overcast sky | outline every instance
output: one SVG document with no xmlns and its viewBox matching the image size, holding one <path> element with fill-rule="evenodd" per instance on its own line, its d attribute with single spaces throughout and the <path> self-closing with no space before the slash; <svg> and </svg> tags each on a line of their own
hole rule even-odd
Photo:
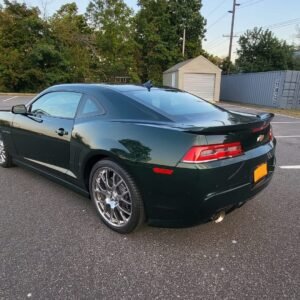
<svg viewBox="0 0 300 300">
<path fill-rule="evenodd" d="M 300 0 L 241 0 L 237 2 L 241 4 L 237 9 L 235 31 L 238 35 L 246 29 L 256 26 L 266 26 L 275 25 L 269 28 L 280 38 L 286 40 L 290 43 L 300 44 L 300 39 L 296 39 L 297 26 L 300 26 Z M 207 28 L 206 41 L 203 45 L 206 50 L 211 53 L 222 57 L 228 55 L 228 38 L 222 36 L 223 34 L 228 35 L 230 31 L 231 15 L 227 11 L 232 9 L 232 0 L 202 0 L 203 6 L 201 10 L 204 17 L 207 18 Z M 25 0 L 28 5 L 39 6 L 42 11 L 43 3 L 47 3 L 47 14 L 50 15 L 62 5 L 73 1 L 63 0 Z M 79 8 L 80 12 L 84 13 L 87 5 L 89 1 L 87 0 L 76 1 Z M 135 10 L 138 9 L 136 0 L 125 0 L 126 3 Z M 235 38 L 233 51 L 236 52 L 236 44 L 237 38 Z M 0 0 L 0 3 L 4 1 Z"/>
</svg>

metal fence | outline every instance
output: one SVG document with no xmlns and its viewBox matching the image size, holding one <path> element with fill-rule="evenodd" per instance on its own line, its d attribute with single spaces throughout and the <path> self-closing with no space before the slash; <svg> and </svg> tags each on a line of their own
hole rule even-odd
<svg viewBox="0 0 300 300">
<path fill-rule="evenodd" d="M 223 75 L 221 83 L 221 94 L 220 99 L 224 101 L 228 101 L 244 103 L 261 105 L 279 108 L 292 109 L 300 109 L 300 71 L 275 71 L 271 72 L 251 73 L 245 73 L 229 75 Z"/>
</svg>

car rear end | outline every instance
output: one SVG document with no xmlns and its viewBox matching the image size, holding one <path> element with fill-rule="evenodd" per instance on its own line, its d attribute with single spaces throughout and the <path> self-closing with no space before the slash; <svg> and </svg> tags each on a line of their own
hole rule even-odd
<svg viewBox="0 0 300 300">
<path fill-rule="evenodd" d="M 152 195 L 149 213 L 150 224 L 162 226 L 181 226 L 190 225 L 209 220 L 229 212 L 245 203 L 268 185 L 274 173 L 276 160 L 275 155 L 276 141 L 272 132 L 271 121 L 274 116 L 273 114 L 264 114 L 256 115 L 231 112 L 206 102 L 189 94 L 176 90 L 157 91 L 159 92 L 148 92 L 144 95 L 134 94 L 134 98 L 166 116 L 174 121 L 169 130 L 178 130 L 178 144 L 182 140 L 181 136 L 189 136 L 191 143 L 186 145 L 186 150 L 178 160 L 177 165 L 154 165 L 153 172 L 155 168 L 160 168 L 159 175 L 151 178 Z"/>
<path fill-rule="evenodd" d="M 191 202 L 194 203 L 194 210 L 192 218 L 203 221 L 217 218 L 217 216 L 231 211 L 235 208 L 241 206 L 268 185 L 274 173 L 276 161 L 275 156 L 276 140 L 273 136 L 270 121 L 273 116 L 267 115 L 265 121 L 251 124 L 248 124 L 248 128 L 238 129 L 238 125 L 231 128 L 227 128 L 228 132 L 224 132 L 220 127 L 220 133 L 217 128 L 211 129 L 205 133 L 207 145 L 195 145 L 189 149 L 177 166 L 177 172 L 179 177 L 191 179 L 192 184 L 188 184 L 186 188 L 191 191 L 190 196 Z"/>
</svg>

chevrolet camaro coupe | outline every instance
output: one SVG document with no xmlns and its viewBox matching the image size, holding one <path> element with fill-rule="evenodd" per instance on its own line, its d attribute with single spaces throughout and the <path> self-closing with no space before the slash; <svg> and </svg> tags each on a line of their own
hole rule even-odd
<svg viewBox="0 0 300 300">
<path fill-rule="evenodd" d="M 128 233 L 134 230 L 145 221 L 151 225 L 168 227 L 189 226 L 210 220 L 221 221 L 226 213 L 242 205 L 269 184 L 275 168 L 275 151 L 276 143 L 270 123 L 274 115 L 265 113 L 256 115 L 229 111 L 183 91 L 171 88 L 155 88 L 149 83 L 141 85 L 74 84 L 59 85 L 48 88 L 33 99 L 28 105 L 14 105 L 10 111 L 0 111 L 0 166 L 9 167 L 14 164 L 29 168 L 73 188 L 91 198 L 102 221 L 110 228 L 120 233 Z"/>
</svg>

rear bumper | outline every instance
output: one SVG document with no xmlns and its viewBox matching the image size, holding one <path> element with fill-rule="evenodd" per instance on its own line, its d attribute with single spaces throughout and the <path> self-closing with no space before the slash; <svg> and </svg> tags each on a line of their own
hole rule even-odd
<svg viewBox="0 0 300 300">
<path fill-rule="evenodd" d="M 261 191 L 268 186 L 274 174 L 276 161 L 275 156 L 275 141 L 274 144 L 267 146 L 264 153 L 258 152 L 255 156 L 252 152 L 252 157 L 246 157 L 238 163 L 226 166 L 221 165 L 211 169 L 208 168 L 197 170 L 198 176 L 195 180 L 195 173 L 190 170 L 182 170 L 183 174 L 180 175 L 179 180 L 174 179 L 172 186 L 161 179 L 159 187 L 154 187 L 152 199 L 148 201 L 148 224 L 153 226 L 168 227 L 183 227 L 190 226 L 209 221 L 219 211 L 224 210 L 227 212 L 239 207 L 257 195 Z M 253 171 L 257 166 L 266 161 L 268 165 L 268 175 L 256 184 L 253 183 Z M 168 186 L 168 191 L 162 188 Z M 193 179 L 193 183 L 189 184 Z"/>
<path fill-rule="evenodd" d="M 191 226 L 206 222 L 211 220 L 214 215 L 218 212 L 224 210 L 228 212 L 240 207 L 248 201 L 253 198 L 269 184 L 272 178 L 273 174 L 272 173 L 256 186 L 253 187 L 251 183 L 245 184 L 210 196 L 205 199 L 197 210 L 197 217 L 193 213 L 188 216 L 177 219 L 149 219 L 148 224 L 153 226 L 168 227 L 184 227 Z"/>
</svg>

